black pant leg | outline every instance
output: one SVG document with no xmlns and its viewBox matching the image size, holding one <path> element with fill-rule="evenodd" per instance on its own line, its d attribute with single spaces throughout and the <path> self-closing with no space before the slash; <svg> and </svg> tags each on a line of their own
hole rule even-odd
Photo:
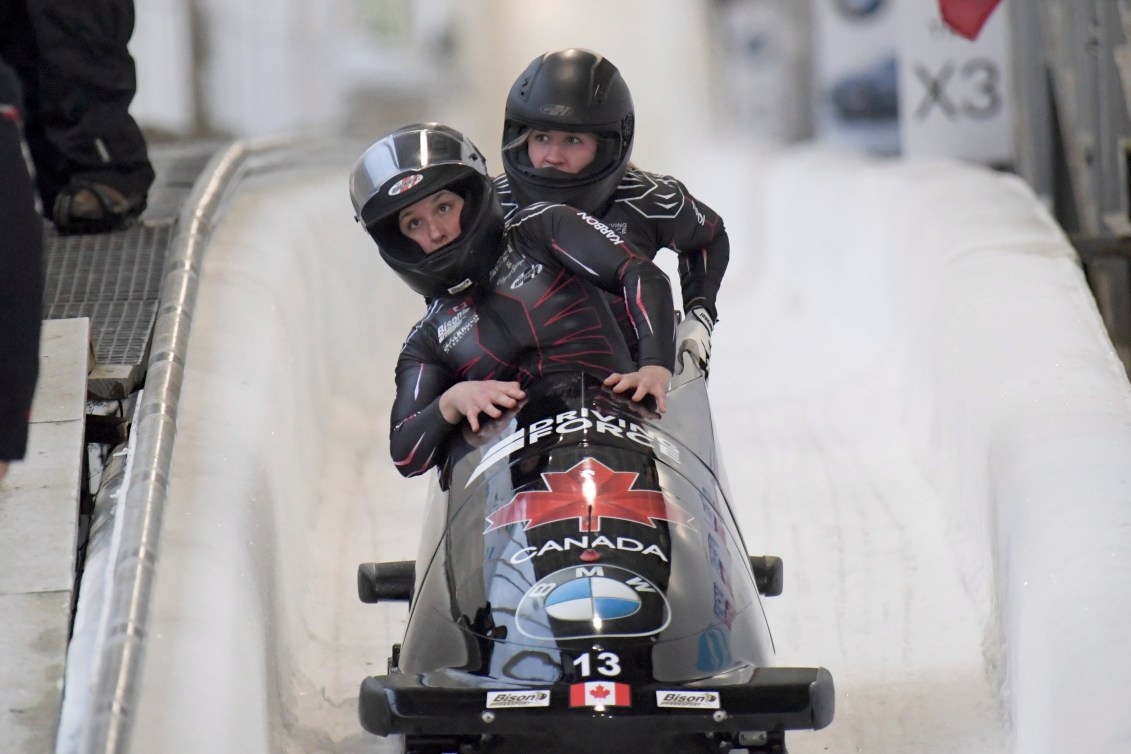
<svg viewBox="0 0 1131 754">
<path fill-rule="evenodd" d="M 37 113 L 30 119 L 36 122 L 35 140 L 29 137 L 45 207 L 53 207 L 55 194 L 73 177 L 103 182 L 127 194 L 146 194 L 155 178 L 143 134 L 128 110 L 136 91 L 136 67 L 127 47 L 134 25 L 134 0 L 27 0 L 27 12 L 38 50 Z"/>
<path fill-rule="evenodd" d="M 26 451 L 29 413 L 37 379 L 44 279 L 43 258 L 43 223 L 34 206 L 34 190 L 21 149 L 19 129 L 6 102 L 15 99 L 14 93 L 0 91 L 0 230 L 0 314 L 0 461 L 21 459 Z"/>
</svg>

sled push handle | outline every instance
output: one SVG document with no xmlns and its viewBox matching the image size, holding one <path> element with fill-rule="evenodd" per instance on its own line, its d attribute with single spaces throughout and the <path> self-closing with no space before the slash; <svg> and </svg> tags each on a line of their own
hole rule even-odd
<svg viewBox="0 0 1131 754">
<path fill-rule="evenodd" d="M 366 604 L 394 601 L 411 601 L 415 578 L 415 561 L 393 561 L 363 563 L 359 565 L 357 577 L 359 599 Z"/>
<path fill-rule="evenodd" d="M 769 597 L 780 596 L 783 591 L 783 562 L 781 558 L 776 556 L 748 556 L 754 576 L 757 589 L 762 596 Z"/>
</svg>

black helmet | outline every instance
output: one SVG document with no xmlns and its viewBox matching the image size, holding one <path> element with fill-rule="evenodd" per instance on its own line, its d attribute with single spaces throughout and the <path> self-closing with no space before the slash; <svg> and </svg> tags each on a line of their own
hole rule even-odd
<svg viewBox="0 0 1131 754">
<path fill-rule="evenodd" d="M 403 127 L 379 140 L 366 150 L 353 168 L 350 179 L 350 193 L 357 219 L 377 243 L 382 258 L 412 288 L 423 296 L 431 298 L 457 293 L 483 280 L 492 268 L 503 248 L 504 216 L 492 181 L 488 175 L 484 157 L 471 141 L 453 129 L 434 122 Z M 455 240 L 427 255 L 399 229 L 398 215 L 403 208 L 445 188 L 464 198 L 464 206 L 460 216 L 461 233 Z"/>
<path fill-rule="evenodd" d="M 634 108 L 630 92 L 615 65 L 597 53 L 583 49 L 572 48 L 549 52 L 532 61 L 514 83 L 507 98 L 504 123 L 502 159 L 512 192 L 520 207 L 539 200 L 564 203 L 594 214 L 601 214 L 628 167 L 634 135 Z M 535 169 L 530 162 L 524 138 L 531 129 L 594 133 L 598 138 L 597 153 L 592 163 L 576 175 L 549 168 Z"/>
</svg>

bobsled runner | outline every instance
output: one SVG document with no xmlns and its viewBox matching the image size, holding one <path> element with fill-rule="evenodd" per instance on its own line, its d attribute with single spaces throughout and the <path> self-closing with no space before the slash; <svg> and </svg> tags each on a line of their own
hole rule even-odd
<svg viewBox="0 0 1131 754">
<path fill-rule="evenodd" d="M 402 641 L 392 647 L 387 674 L 365 678 L 360 688 L 359 709 L 363 729 L 380 736 L 402 735 L 406 754 L 570 752 L 605 753 L 785 752 L 785 731 L 823 728 L 831 723 L 834 709 L 833 679 L 824 667 L 778 667 L 761 598 L 782 592 L 782 561 L 770 556 L 749 557 L 731 509 L 702 375 L 686 364 L 674 383 L 663 418 L 611 393 L 595 378 L 579 373 L 551 375 L 529 389 L 520 409 L 474 434 L 456 437 L 433 481 L 417 560 L 362 564 L 358 572 L 359 595 L 364 602 L 408 601 L 410 614 Z"/>
</svg>

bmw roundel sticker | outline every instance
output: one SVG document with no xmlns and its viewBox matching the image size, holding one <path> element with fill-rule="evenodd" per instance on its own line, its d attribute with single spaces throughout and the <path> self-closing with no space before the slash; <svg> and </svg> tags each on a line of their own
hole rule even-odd
<svg viewBox="0 0 1131 754">
<path fill-rule="evenodd" d="M 542 601 L 547 614 L 559 620 L 572 621 L 614 620 L 628 617 L 636 613 L 641 608 L 641 601 L 632 587 L 616 579 L 603 576 L 588 576 L 573 579 L 555 587 Z"/>
<path fill-rule="evenodd" d="M 666 629 L 671 618 L 670 607 L 663 593 L 647 579 L 627 569 L 605 565 L 578 565 L 559 570 L 543 578 L 527 591 L 519 603 L 516 614 L 516 625 L 523 634 L 537 639 L 648 636 Z"/>
<path fill-rule="evenodd" d="M 400 194 L 412 188 L 418 184 L 423 180 L 423 175 L 419 173 L 415 173 L 404 177 L 396 182 L 388 191 L 388 195 L 395 196 Z"/>
</svg>

